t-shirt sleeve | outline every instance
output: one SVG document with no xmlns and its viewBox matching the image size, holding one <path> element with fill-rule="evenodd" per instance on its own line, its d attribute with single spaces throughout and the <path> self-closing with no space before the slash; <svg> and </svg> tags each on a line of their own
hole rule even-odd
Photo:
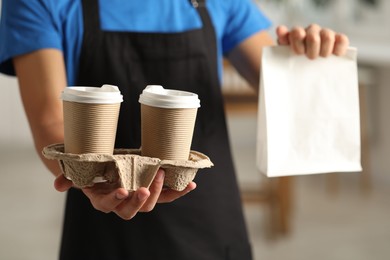
<svg viewBox="0 0 390 260">
<path fill-rule="evenodd" d="M 54 18 L 56 14 L 51 11 L 49 1 L 23 0 L 2 0 L 0 28 L 0 72 L 10 75 L 15 75 L 12 60 L 13 57 L 45 48 L 52 48 L 61 49 L 61 41 L 60 27 L 56 23 Z"/>
<path fill-rule="evenodd" d="M 251 0 L 225 0 L 230 2 L 228 13 L 228 17 L 223 36 L 222 41 L 222 49 L 224 54 L 228 53 L 232 49 L 238 44 L 245 39 L 257 32 L 263 30 L 268 29 L 271 25 L 270 20 L 263 14 L 258 6 Z"/>
</svg>

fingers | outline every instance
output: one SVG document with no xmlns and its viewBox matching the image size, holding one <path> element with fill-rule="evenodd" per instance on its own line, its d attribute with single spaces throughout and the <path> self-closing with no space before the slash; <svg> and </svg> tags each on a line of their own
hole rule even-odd
<svg viewBox="0 0 390 260">
<path fill-rule="evenodd" d="M 130 220 L 132 218 L 139 212 L 147 212 L 153 210 L 157 202 L 163 187 L 164 179 L 164 172 L 161 168 L 157 173 L 149 189 L 140 187 L 137 191 L 130 193 L 125 189 L 121 188 L 116 188 L 104 183 L 100 184 L 96 184 L 92 187 L 83 189 L 83 191 L 90 200 L 94 208 L 105 213 L 114 212 L 120 217 L 126 220 Z"/>
<path fill-rule="evenodd" d="M 133 218 L 140 210 L 150 195 L 150 193 L 148 189 L 143 187 L 141 188 L 140 188 L 136 191 L 132 193 L 131 194 L 128 198 L 119 204 L 118 205 L 113 211 L 115 213 L 120 217 L 125 220 L 129 220 Z"/>
<path fill-rule="evenodd" d="M 148 212 L 152 210 L 155 206 L 157 202 L 163 187 L 165 173 L 163 169 L 159 169 L 152 183 L 149 188 L 150 194 L 149 198 L 147 200 L 140 210 L 140 211 L 144 212 Z"/>
<path fill-rule="evenodd" d="M 126 220 L 130 220 L 139 212 L 148 212 L 154 209 L 157 202 L 162 203 L 171 202 L 183 196 L 196 188 L 196 184 L 192 182 L 182 191 L 176 191 L 169 189 L 163 189 L 165 173 L 163 169 L 159 169 L 149 189 L 142 187 L 135 191 L 130 193 L 126 189 L 117 187 L 117 184 L 109 184 L 105 183 L 97 184 L 91 187 L 82 189 L 84 193 L 90 200 L 94 208 L 105 213 L 114 212 L 120 217 Z"/>
<path fill-rule="evenodd" d="M 196 183 L 194 182 L 192 182 L 187 185 L 187 187 L 182 191 L 176 191 L 171 189 L 167 189 L 162 191 L 160 196 L 158 200 L 159 203 L 166 203 L 171 202 L 185 195 L 196 188 Z"/>
<path fill-rule="evenodd" d="M 305 41 L 306 33 L 304 29 L 300 27 L 294 27 L 289 34 L 289 39 L 291 48 L 293 49 L 296 54 L 300 55 L 305 54 L 306 50 Z"/>
<path fill-rule="evenodd" d="M 322 28 L 316 24 L 312 24 L 306 28 L 298 27 L 293 27 L 290 31 L 284 26 L 279 26 L 276 31 L 278 38 L 278 43 L 282 45 L 290 45 L 292 50 L 299 55 L 305 54 L 309 59 L 314 59 L 319 56 L 323 57 L 327 57 L 332 54 L 340 56 L 340 55 L 344 55 L 349 45 L 349 40 L 347 36 L 343 34 L 336 33 L 332 30 L 326 28 Z"/>
<path fill-rule="evenodd" d="M 68 180 L 62 173 L 61 175 L 57 176 L 54 182 L 54 186 L 56 190 L 60 192 L 64 192 L 70 189 L 73 185 L 72 181 Z"/>
<path fill-rule="evenodd" d="M 136 212 L 148 212 L 154 209 L 159 197 L 163 187 L 165 173 L 163 169 L 159 169 L 154 179 L 149 188 L 149 190 L 145 188 L 141 188 L 132 194 L 131 198 L 124 202 L 119 204 L 114 210 L 115 213 L 124 219 L 128 220 L 135 216 Z"/>
<path fill-rule="evenodd" d="M 331 55 L 334 49 L 335 41 L 335 32 L 331 30 L 327 29 L 323 29 L 319 31 L 321 43 L 320 46 L 320 51 L 319 55 L 322 57 L 327 57 Z"/>
<path fill-rule="evenodd" d="M 349 40 L 347 36 L 343 34 L 337 34 L 335 37 L 335 44 L 333 52 L 333 54 L 340 56 L 345 54 L 348 46 L 349 46 Z"/>
<path fill-rule="evenodd" d="M 320 53 L 320 50 L 322 45 L 321 36 L 320 38 L 321 29 L 318 25 L 314 24 L 309 26 L 306 30 L 306 34 L 305 43 L 307 49 L 306 50 L 306 56 L 310 59 L 314 59 L 318 57 Z"/>
<path fill-rule="evenodd" d="M 290 44 L 289 39 L 289 31 L 287 27 L 283 25 L 279 26 L 278 26 L 276 30 L 278 44 L 283 45 L 288 45 Z"/>
<path fill-rule="evenodd" d="M 97 185 L 94 186 L 89 188 L 86 188 L 82 189 L 85 195 L 90 199 L 91 203 L 95 209 L 96 209 L 103 212 L 108 213 L 112 211 L 129 196 L 129 195 L 128 191 L 122 188 L 118 188 L 111 191 L 107 193 L 100 190 L 96 187 Z"/>
<path fill-rule="evenodd" d="M 145 188 L 141 188 L 136 191 L 129 193 L 125 188 L 119 188 L 115 189 L 108 193 L 104 193 L 101 189 L 92 187 L 83 189 L 83 191 L 90 201 L 94 208 L 105 213 L 113 212 L 123 219 L 128 220 L 132 218 L 136 215 L 147 199 L 150 194 L 149 190 Z"/>
</svg>

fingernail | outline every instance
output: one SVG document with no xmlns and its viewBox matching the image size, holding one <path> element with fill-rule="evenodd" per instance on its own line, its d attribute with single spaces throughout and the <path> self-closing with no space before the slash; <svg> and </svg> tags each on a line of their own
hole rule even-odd
<svg viewBox="0 0 390 260">
<path fill-rule="evenodd" d="M 116 193 L 116 197 L 118 200 L 122 200 L 126 198 L 127 196 L 124 194 L 120 193 Z"/>
<path fill-rule="evenodd" d="M 165 173 L 163 170 L 159 170 L 157 173 L 156 177 L 157 178 L 155 179 L 160 181 L 164 179 Z"/>
</svg>

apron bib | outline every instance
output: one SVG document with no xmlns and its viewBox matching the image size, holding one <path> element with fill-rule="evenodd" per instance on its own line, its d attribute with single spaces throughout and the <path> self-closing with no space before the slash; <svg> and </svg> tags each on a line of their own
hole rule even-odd
<svg viewBox="0 0 390 260">
<path fill-rule="evenodd" d="M 252 258 L 242 211 L 240 197 L 231 156 L 225 119 L 223 101 L 218 76 L 215 32 L 204 2 L 194 5 L 202 20 L 203 28 L 180 33 L 143 33 L 102 31 L 100 28 L 98 0 L 83 0 L 84 35 L 79 67 L 78 85 L 91 86 L 100 86 L 104 84 L 113 84 L 119 87 L 124 97 L 121 107 L 116 140 L 116 148 L 140 148 L 140 105 L 138 101 L 139 95 L 147 85 L 158 84 L 170 89 L 184 90 L 197 93 L 201 102 L 195 127 L 192 148 L 209 156 L 215 166 L 209 169 L 199 170 L 195 179 L 198 188 L 172 203 L 158 204 L 152 212 L 138 214 L 129 221 L 124 221 L 113 213 L 105 214 L 94 209 L 87 198 L 80 190 L 72 189 L 68 191 L 61 247 L 61 259 L 96 259 L 123 260 L 127 259 L 146 260 L 166 259 L 179 260 L 216 260 L 223 259 L 248 260 Z"/>
</svg>

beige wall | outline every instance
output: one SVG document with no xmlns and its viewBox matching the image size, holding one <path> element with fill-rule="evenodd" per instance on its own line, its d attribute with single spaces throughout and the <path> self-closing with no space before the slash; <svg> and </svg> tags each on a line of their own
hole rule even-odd
<svg viewBox="0 0 390 260">
<path fill-rule="evenodd" d="M 370 144 L 371 154 L 370 152 L 371 169 L 373 170 L 373 174 L 378 174 L 390 181 L 390 114 L 389 116 L 390 108 L 390 66 L 385 66 L 383 67 L 379 67 L 377 71 L 377 78 L 378 84 L 376 85 L 367 86 L 367 99 L 369 105 L 368 110 L 368 125 L 369 135 L 371 140 Z"/>
<path fill-rule="evenodd" d="M 11 77 L 0 74 L 0 120 L 0 143 L 3 147 L 3 145 L 13 144 L 24 145 L 28 145 L 32 144 L 31 135 L 28 126 L 27 122 L 19 95 L 17 80 L 13 77 Z"/>
</svg>

